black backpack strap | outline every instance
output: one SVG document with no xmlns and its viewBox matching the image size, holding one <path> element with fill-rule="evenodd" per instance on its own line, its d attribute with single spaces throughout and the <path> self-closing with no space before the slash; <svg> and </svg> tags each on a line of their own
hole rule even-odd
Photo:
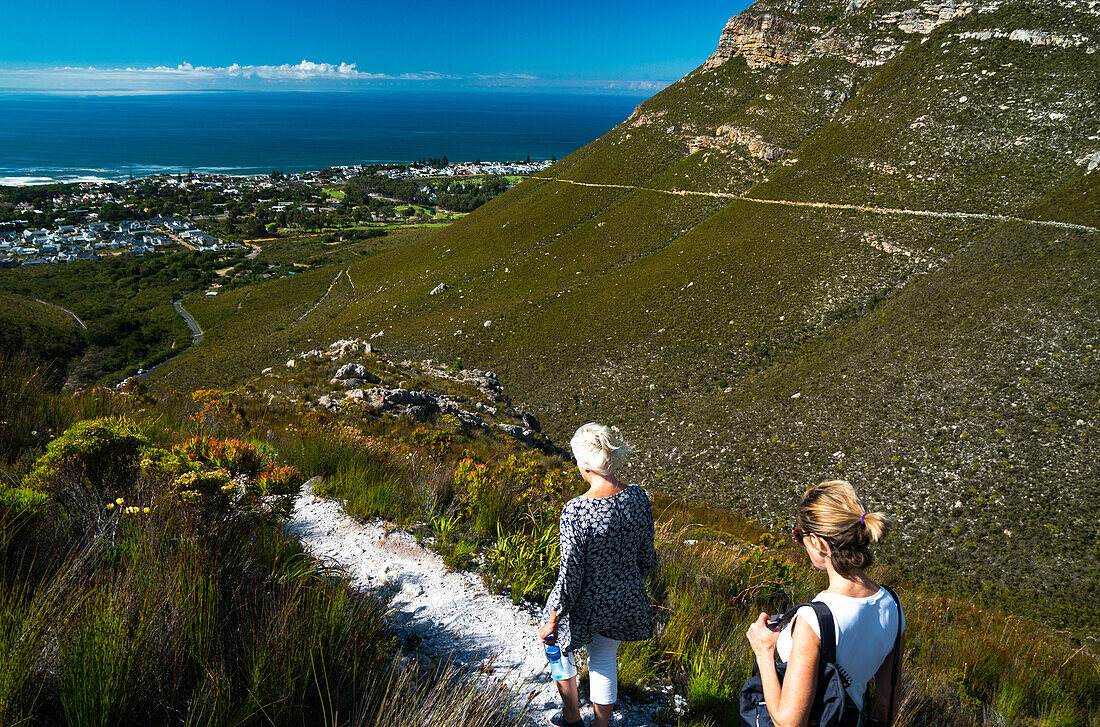
<svg viewBox="0 0 1100 727">
<path fill-rule="evenodd" d="M 893 651 L 893 666 L 891 676 L 891 688 L 888 712 L 889 717 L 887 723 L 889 726 L 893 721 L 893 710 L 895 690 L 899 675 L 899 670 L 901 657 L 900 650 L 902 633 L 902 611 L 899 597 L 893 589 L 887 586 L 882 586 L 888 593 L 894 601 L 898 612 L 898 624 Z"/>
<path fill-rule="evenodd" d="M 810 606 L 811 602 L 803 602 L 795 605 L 783 613 L 780 620 L 783 624 L 787 624 L 791 622 L 800 608 L 804 606 Z M 751 675 L 754 676 L 758 673 L 758 665 L 754 659 L 751 671 Z"/>
<path fill-rule="evenodd" d="M 835 624 L 831 610 L 824 602 L 813 601 L 800 603 L 794 606 L 784 613 L 781 621 L 788 622 L 792 621 L 798 610 L 804 607 L 811 607 L 817 616 L 820 630 L 820 644 L 819 648 L 822 658 L 822 663 L 836 663 L 836 645 Z"/>
<path fill-rule="evenodd" d="M 836 653 L 837 645 L 837 637 L 834 617 L 826 603 L 815 601 L 809 604 L 813 609 L 818 619 L 820 632 L 819 636 L 820 640 L 819 648 L 821 659 L 820 670 L 823 675 L 827 664 L 833 665 L 840 677 L 842 685 L 846 690 L 851 684 L 851 678 L 846 671 L 837 661 Z"/>
<path fill-rule="evenodd" d="M 823 664 L 829 663 L 836 664 L 836 635 L 834 618 L 828 606 L 824 602 L 814 601 L 809 604 L 817 615 L 820 631 L 820 650 Z"/>
</svg>

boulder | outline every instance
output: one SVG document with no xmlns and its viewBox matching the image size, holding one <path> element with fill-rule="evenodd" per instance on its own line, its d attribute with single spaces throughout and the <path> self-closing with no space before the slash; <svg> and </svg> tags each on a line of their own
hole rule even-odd
<svg viewBox="0 0 1100 727">
<path fill-rule="evenodd" d="M 431 394 L 418 391 L 410 391 L 402 388 L 388 389 L 381 387 L 376 387 L 364 391 L 363 396 L 370 407 L 376 411 L 388 411 L 399 407 L 418 406 L 424 406 L 429 412 L 440 410 L 435 399 Z"/>
<path fill-rule="evenodd" d="M 520 426 L 500 423 L 496 426 L 506 434 L 531 446 L 537 446 L 537 442 L 534 430 Z"/>
<path fill-rule="evenodd" d="M 426 421 L 429 415 L 429 407 L 422 405 L 411 405 L 406 408 L 405 414 L 411 419 L 418 422 L 422 422 Z"/>
<path fill-rule="evenodd" d="M 366 367 L 361 364 L 350 363 L 344 365 L 339 368 L 335 376 L 336 379 L 365 378 L 372 376 L 369 372 Z"/>
<path fill-rule="evenodd" d="M 364 388 L 373 384 L 380 383 L 377 377 L 368 374 L 368 378 L 361 378 L 339 379 L 335 378 L 330 381 L 330 385 L 335 387 L 354 388 Z"/>
<path fill-rule="evenodd" d="M 496 376 L 492 371 L 462 370 L 459 375 L 459 380 L 467 383 L 471 383 L 484 393 L 488 395 L 495 401 L 501 400 L 503 390 Z"/>
<path fill-rule="evenodd" d="M 487 428 L 480 416 L 475 413 L 462 409 L 458 409 L 453 412 L 459 420 L 463 430 L 468 432 L 480 429 Z"/>
<path fill-rule="evenodd" d="M 518 414 L 518 418 L 523 422 L 523 426 L 535 432 L 541 432 L 541 426 L 536 417 L 528 412 L 519 409 Z"/>
</svg>

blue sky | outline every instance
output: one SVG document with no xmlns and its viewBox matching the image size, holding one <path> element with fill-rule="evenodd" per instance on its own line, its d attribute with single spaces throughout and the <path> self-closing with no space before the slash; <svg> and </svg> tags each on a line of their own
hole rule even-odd
<svg viewBox="0 0 1100 727">
<path fill-rule="evenodd" d="M 726 20 L 749 4 L 700 0 L 687 4 L 615 0 L 540 2 L 456 2 L 383 3 L 342 0 L 308 3 L 279 0 L 159 0 L 95 2 L 62 0 L 48 4 L 6 3 L 0 35 L 0 90 L 142 91 L 217 89 L 416 87 L 532 87 L 614 92 L 651 92 L 684 75 L 710 55 Z"/>
</svg>

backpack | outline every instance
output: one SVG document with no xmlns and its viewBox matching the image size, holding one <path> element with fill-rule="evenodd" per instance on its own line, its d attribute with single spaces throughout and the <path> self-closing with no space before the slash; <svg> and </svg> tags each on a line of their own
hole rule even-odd
<svg viewBox="0 0 1100 727">
<path fill-rule="evenodd" d="M 818 617 L 820 629 L 820 655 L 816 693 L 810 711 L 808 726 L 813 727 L 858 727 L 860 719 L 860 711 L 846 689 L 851 683 L 850 678 L 836 662 L 836 646 L 835 627 L 832 613 L 826 604 L 817 601 L 797 605 L 784 615 L 784 620 L 789 620 L 801 606 L 811 606 Z M 762 684 L 757 665 L 754 664 L 752 674 L 742 687 L 740 694 L 740 714 L 743 727 L 774 727 L 765 702 Z M 787 667 L 786 663 L 778 663 L 776 669 L 781 684 Z"/>
</svg>

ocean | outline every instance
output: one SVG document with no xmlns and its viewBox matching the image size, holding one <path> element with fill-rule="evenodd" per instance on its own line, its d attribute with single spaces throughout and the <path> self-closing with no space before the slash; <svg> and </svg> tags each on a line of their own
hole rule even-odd
<svg viewBox="0 0 1100 727">
<path fill-rule="evenodd" d="M 204 93 L 128 96 L 0 95 L 0 185 L 107 180 L 188 171 L 237 174 L 266 174 L 276 169 L 291 172 L 362 163 L 403 161 L 446 156 L 451 161 L 539 159 L 561 158 L 599 136 L 630 115 L 642 97 L 558 93 L 365 91 L 341 93 L 323 92 Z"/>
</svg>

